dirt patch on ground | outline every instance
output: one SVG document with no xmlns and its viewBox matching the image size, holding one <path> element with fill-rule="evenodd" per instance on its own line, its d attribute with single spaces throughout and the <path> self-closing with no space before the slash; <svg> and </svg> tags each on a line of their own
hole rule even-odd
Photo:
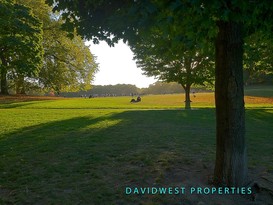
<svg viewBox="0 0 273 205">
<path fill-rule="evenodd" d="M 127 189 L 132 192 L 125 196 L 125 201 L 116 201 L 116 204 L 123 205 L 128 204 L 128 200 L 131 204 L 150 205 L 166 205 L 170 204 L 175 205 L 273 205 L 273 172 L 269 171 L 264 168 L 249 169 L 249 184 L 245 186 L 245 191 L 242 191 L 242 189 L 225 187 L 225 185 L 221 188 L 213 186 L 212 181 L 214 164 L 197 158 L 187 159 L 182 157 L 178 158 L 174 154 L 174 158 L 169 160 L 157 160 L 157 166 L 147 167 L 143 164 L 138 164 L 142 171 L 138 173 L 138 179 L 129 181 L 125 186 L 131 188 Z M 224 189 L 229 189 L 229 193 L 224 193 Z M 160 190 L 168 189 L 165 193 L 160 192 Z M 251 188 L 251 192 L 247 192 L 248 188 Z M 134 188 L 137 188 L 136 193 L 134 193 Z M 148 179 L 146 173 L 150 173 Z M 218 191 L 211 192 L 216 189 Z M 124 198 L 124 194 L 123 192 L 122 198 Z"/>
<path fill-rule="evenodd" d="M 249 176 L 251 183 L 245 188 L 251 187 L 251 194 L 233 194 L 230 188 L 230 193 L 222 194 L 217 193 L 219 188 L 212 186 L 213 167 L 214 168 L 213 164 L 208 165 L 200 160 L 192 164 L 182 165 L 173 167 L 166 173 L 165 177 L 165 181 L 166 185 L 172 184 L 172 186 L 177 187 L 185 186 L 185 193 L 181 199 L 181 204 L 186 205 L 253 205 L 273 205 L 273 173 L 266 170 L 262 168 L 250 169 L 249 172 Z M 211 191 L 215 188 L 217 189 L 216 193 L 212 194 Z M 235 192 L 238 192 L 237 188 Z"/>
</svg>

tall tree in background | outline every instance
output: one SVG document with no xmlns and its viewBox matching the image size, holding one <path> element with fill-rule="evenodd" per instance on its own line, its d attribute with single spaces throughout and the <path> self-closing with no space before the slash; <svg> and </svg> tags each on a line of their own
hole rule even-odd
<svg viewBox="0 0 273 205">
<path fill-rule="evenodd" d="M 9 79 L 10 84 L 14 84 L 15 93 L 25 93 L 26 89 L 28 91 L 35 89 L 46 91 L 54 91 L 58 93 L 62 91 L 66 91 L 85 90 L 90 89 L 92 80 L 97 69 L 97 65 L 95 62 L 94 56 L 90 53 L 89 47 L 85 45 L 84 40 L 79 36 L 75 35 L 73 39 L 67 37 L 69 34 L 61 29 L 63 22 L 59 17 L 61 15 L 52 13 L 52 8 L 46 4 L 44 0 L 16 0 L 15 2 L 30 8 L 35 16 L 42 22 L 43 38 L 43 53 L 44 51 L 43 65 L 39 71 L 35 76 L 25 73 L 24 75 L 13 72 L 10 74 Z"/>
<path fill-rule="evenodd" d="M 45 49 L 44 60 L 44 64 L 39 75 L 39 83 L 42 88 L 46 90 L 53 90 L 58 93 L 63 92 L 81 90 L 86 90 L 91 88 L 91 82 L 98 67 L 93 56 L 81 37 L 75 34 L 73 39 L 67 37 L 67 33 L 61 29 L 62 21 L 57 19 L 58 20 L 52 20 L 50 24 L 51 29 L 44 32 L 44 45 Z"/>
<path fill-rule="evenodd" d="M 37 75 L 42 64 L 42 57 L 43 53 L 42 44 L 42 34 L 41 23 L 33 14 L 30 9 L 22 5 L 17 4 L 12 1 L 0 0 L 0 55 L 1 85 L 1 94 L 8 94 L 8 87 L 7 76 L 12 74 L 17 76 L 21 78 L 26 75 L 33 76 Z"/>
<path fill-rule="evenodd" d="M 211 35 L 215 33 L 215 29 L 210 30 L 210 36 L 207 36 L 208 41 L 204 41 L 204 38 L 196 31 L 196 27 L 189 25 L 185 19 L 190 20 L 187 13 L 180 12 L 179 15 L 176 14 L 175 5 L 171 4 L 172 9 L 164 9 L 168 8 L 168 4 L 162 2 L 157 5 L 152 3 L 148 4 L 142 8 L 140 7 L 137 13 L 141 13 L 143 9 L 148 13 L 154 12 L 161 7 L 159 14 L 157 11 L 156 19 L 152 19 L 149 23 L 145 22 L 144 29 L 140 27 L 137 30 L 137 34 L 134 38 L 130 38 L 129 41 L 131 48 L 134 53 L 137 64 L 144 72 L 147 76 L 156 76 L 161 80 L 169 82 L 177 82 L 182 86 L 185 92 L 185 109 L 190 109 L 191 107 L 190 90 L 192 85 L 204 85 L 204 83 L 212 84 L 214 79 L 214 55 L 213 44 L 211 40 Z M 201 17 L 195 17 L 199 21 Z"/>
<path fill-rule="evenodd" d="M 132 45 L 131 48 L 134 53 L 137 65 L 139 67 L 143 70 L 145 75 L 150 76 L 155 76 L 164 81 L 169 82 L 177 82 L 182 86 L 185 92 L 185 109 L 191 109 L 190 89 L 193 84 L 198 85 L 202 85 L 206 82 L 212 83 L 213 79 L 213 64 L 212 49 L 209 47 L 204 51 L 197 43 L 186 38 L 185 36 L 176 41 L 175 46 L 170 39 L 163 39 L 161 33 L 157 34 L 153 33 L 148 36 L 144 36 Z"/>
<path fill-rule="evenodd" d="M 200 36 L 200 40 L 207 41 L 207 36 L 210 36 L 210 30 L 217 30 L 215 38 L 215 91 L 217 131 L 216 138 L 216 158 L 214 176 L 214 183 L 219 185 L 236 186 L 244 186 L 247 182 L 247 166 L 245 136 L 245 118 L 243 80 L 243 52 L 244 38 L 251 32 L 261 30 L 264 32 L 272 32 L 273 1 L 233 0 L 214 1 L 210 0 L 191 1 L 187 0 L 155 1 L 119 1 L 111 0 L 98 2 L 91 0 L 57 1 L 56 9 L 66 11 L 64 17 L 67 21 L 66 28 L 73 27 L 77 28 L 80 34 L 95 41 L 100 40 L 105 40 L 113 44 L 120 38 L 133 42 L 136 36 L 142 33 L 141 30 L 147 28 L 147 30 L 155 26 L 160 28 L 167 35 L 170 25 L 180 25 L 177 23 L 172 23 L 170 19 L 179 22 L 183 24 L 182 28 L 194 28 L 187 30 L 176 28 L 180 31 L 175 34 L 178 37 L 186 34 L 190 37 L 193 36 L 193 31 L 196 31 L 194 35 Z M 52 4 L 53 0 L 47 0 Z M 148 31 L 145 35 L 149 35 Z"/>
</svg>

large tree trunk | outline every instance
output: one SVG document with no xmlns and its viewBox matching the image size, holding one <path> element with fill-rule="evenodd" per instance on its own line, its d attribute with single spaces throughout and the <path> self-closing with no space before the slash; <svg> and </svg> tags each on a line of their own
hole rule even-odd
<svg viewBox="0 0 273 205">
<path fill-rule="evenodd" d="M 8 92 L 7 77 L 7 70 L 6 68 L 7 64 L 5 60 L 6 59 L 1 58 L 2 63 L 1 72 L 1 83 L 0 88 L 1 86 L 1 90 L 0 94 L 6 95 L 10 94 Z"/>
<path fill-rule="evenodd" d="M 189 57 L 185 57 L 185 61 L 184 64 L 186 65 L 184 65 L 186 69 L 186 81 L 184 85 L 181 81 L 181 84 L 183 87 L 185 91 L 185 109 L 191 109 L 190 91 L 191 86 L 192 82 L 191 84 L 191 74 L 192 76 L 191 71 L 192 71 L 191 68 L 192 59 Z"/>
<path fill-rule="evenodd" d="M 189 84 L 185 85 L 183 85 L 183 87 L 185 91 L 185 109 L 191 109 L 191 105 L 190 94 L 190 89 L 191 85 Z"/>
<path fill-rule="evenodd" d="M 218 22 L 217 24 L 219 29 L 216 41 L 216 75 L 215 90 L 216 112 L 216 119 L 217 123 L 216 128 L 216 135 L 217 140 L 216 145 L 216 160 L 214 174 L 214 184 L 239 187 L 245 185 L 247 178 L 247 155 L 245 141 L 245 116 L 244 101 L 243 78 L 243 46 L 242 25 L 234 22 Z"/>
</svg>

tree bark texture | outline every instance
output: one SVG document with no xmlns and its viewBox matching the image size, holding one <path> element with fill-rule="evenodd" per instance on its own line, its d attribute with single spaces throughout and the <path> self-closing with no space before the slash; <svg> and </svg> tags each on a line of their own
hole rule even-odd
<svg viewBox="0 0 273 205">
<path fill-rule="evenodd" d="M 181 84 L 183 86 L 185 93 L 185 109 L 191 109 L 190 91 L 191 85 L 192 84 L 191 81 L 192 81 L 191 78 L 191 67 L 192 59 L 188 57 L 185 57 L 184 62 L 186 70 L 186 81 L 184 85 L 182 81 Z"/>
<path fill-rule="evenodd" d="M 187 84 L 184 88 L 185 92 L 185 109 L 191 109 L 191 105 L 190 94 L 190 85 Z"/>
<path fill-rule="evenodd" d="M 242 25 L 234 22 L 223 22 L 221 21 L 217 23 L 218 29 L 219 29 L 216 40 L 216 52 L 215 91 L 216 113 L 216 160 L 214 172 L 214 183 L 223 186 L 233 186 L 237 187 L 244 186 L 247 180 L 247 155 L 245 141 L 245 118 L 244 97 L 243 74 L 243 46 Z"/>
</svg>

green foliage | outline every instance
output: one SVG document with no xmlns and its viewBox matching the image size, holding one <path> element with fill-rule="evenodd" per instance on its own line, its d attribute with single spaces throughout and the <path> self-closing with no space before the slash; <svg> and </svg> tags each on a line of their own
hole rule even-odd
<svg viewBox="0 0 273 205">
<path fill-rule="evenodd" d="M 66 21 L 67 27 L 72 32 L 75 27 L 80 34 L 89 39 L 100 40 L 105 40 L 112 45 L 116 42 L 117 38 L 121 38 L 133 42 L 140 36 L 146 36 L 151 30 L 151 28 L 158 28 L 161 32 L 161 37 L 165 38 L 169 36 L 174 41 L 185 36 L 190 39 L 196 39 L 198 43 L 205 44 L 215 38 L 217 31 L 216 22 L 224 21 L 239 22 L 244 24 L 245 37 L 259 29 L 270 33 L 273 27 L 271 19 L 273 14 L 272 10 L 273 6 L 273 2 L 269 0 L 265 1 L 250 1 L 238 0 L 224 1 L 202 0 L 195 1 L 187 0 L 155 1 L 157 0 L 143 1 L 127 1 L 103 0 L 99 1 L 89 0 L 85 1 L 58 1 L 54 5 L 56 10 L 63 12 L 63 17 Z M 53 6 L 54 0 L 47 0 Z"/>
<path fill-rule="evenodd" d="M 9 87 L 17 93 L 29 93 L 35 91 L 35 92 L 48 91 L 50 90 L 58 92 L 63 91 L 86 90 L 91 88 L 91 82 L 94 78 L 94 74 L 97 70 L 97 65 L 94 57 L 90 52 L 89 47 L 85 45 L 84 40 L 74 32 L 74 39 L 68 38 L 68 33 L 62 30 L 63 21 L 59 18 L 57 14 L 52 14 L 52 8 L 46 4 L 44 0 L 16 0 L 17 5 L 26 8 L 31 14 L 35 20 L 42 23 L 39 28 L 41 33 L 39 37 L 40 47 L 36 48 L 33 44 L 38 39 L 34 39 L 36 35 L 27 33 L 27 31 L 20 27 L 0 30 L 6 33 L 0 33 L 1 39 L 7 43 L 7 41 L 11 51 L 16 50 L 16 54 L 13 52 L 7 53 L 12 61 L 12 65 L 9 61 L 5 63 L 10 66 L 8 75 Z M 17 41 L 26 42 L 24 39 L 30 40 L 32 44 L 25 45 L 19 45 Z M 37 55 L 39 59 L 29 55 L 36 52 L 40 52 L 40 54 L 44 54 L 43 57 Z M 1 18 L 4 22 L 1 26 L 5 26 L 9 24 L 13 24 L 13 22 L 8 22 L 5 18 Z M 35 69 L 31 67 L 30 62 L 34 65 L 39 61 L 39 69 Z M 11 29 L 16 29 L 17 33 L 22 30 L 20 34 L 13 36 L 14 31 Z M 16 59 L 17 54 L 26 56 L 24 58 Z M 9 14 L 10 15 L 9 19 L 17 19 Z M 17 26 L 24 25 L 14 22 Z M 9 39 L 6 38 L 8 34 Z M 20 17 L 16 20 L 19 21 Z"/>
<path fill-rule="evenodd" d="M 213 76 L 213 67 L 212 54 L 211 49 L 208 48 L 205 52 L 196 45 L 187 45 L 186 40 L 184 39 L 175 43 L 175 45 L 169 40 L 162 39 L 159 35 L 152 35 L 151 40 L 142 39 L 136 43 L 132 47 L 138 67 L 142 69 L 146 75 L 151 76 L 155 76 L 164 81 L 169 82 L 176 82 L 180 84 L 184 87 L 187 85 L 193 85 L 191 84 L 199 85 L 199 84 L 203 85 L 204 82 L 212 82 Z"/>
<path fill-rule="evenodd" d="M 195 59 L 196 55 L 207 57 L 212 55 L 213 51 L 211 44 L 215 39 L 217 32 L 217 22 L 224 21 L 240 22 L 244 24 L 244 34 L 246 37 L 254 33 L 259 30 L 265 32 L 270 33 L 272 29 L 272 22 L 269 20 L 272 16 L 272 1 L 267 1 L 261 2 L 251 1 L 248 3 L 245 1 L 199 1 L 175 0 L 166 2 L 158 1 L 137 1 L 133 2 L 121 1 L 100 1 L 99 3 L 89 0 L 78 4 L 72 1 L 60 2 L 55 5 L 55 10 L 65 10 L 64 18 L 69 26 L 71 33 L 76 27 L 80 34 L 97 42 L 99 40 L 105 40 L 112 46 L 120 37 L 129 42 L 135 53 L 140 67 L 144 70 L 147 75 L 156 75 L 168 81 L 174 81 L 178 82 L 177 77 L 181 79 L 181 75 L 174 75 L 180 72 L 181 68 L 175 68 L 171 69 L 173 61 L 177 61 L 179 65 L 183 64 L 183 59 L 192 57 L 194 61 L 199 61 Z M 197 81 L 197 84 L 202 82 L 205 78 L 210 78 L 205 65 L 199 71 L 191 76 L 199 76 L 199 78 L 189 80 L 190 82 Z M 261 64 L 260 61 L 250 58 L 249 63 Z M 182 74 L 184 83 L 187 75 Z M 248 52 L 246 46 L 247 55 L 251 55 L 252 51 Z M 53 0 L 48 2 L 53 4 Z M 161 68 L 164 72 L 159 72 Z M 259 52 L 263 52 L 260 48 Z"/>
<path fill-rule="evenodd" d="M 139 93 L 139 87 L 138 89 L 135 85 L 125 84 L 118 84 L 116 85 L 104 85 L 106 86 L 97 85 L 93 86 L 92 90 L 90 92 L 93 96 L 94 94 L 99 95 L 104 95 L 111 94 L 120 96 L 122 95 L 126 95 L 128 96 L 132 94 L 136 94 Z"/>
<path fill-rule="evenodd" d="M 273 73 L 273 62 L 272 60 L 273 56 L 272 52 L 273 48 L 272 40 L 272 35 L 270 35 L 261 31 L 258 31 L 247 37 L 245 41 L 244 65 L 245 77 L 245 81 L 247 84 L 256 83 L 273 83 L 272 77 Z"/>
<path fill-rule="evenodd" d="M 150 84 L 148 88 L 139 88 L 134 85 L 128 84 L 106 85 L 93 85 L 91 89 L 92 90 L 73 92 L 62 92 L 61 91 L 60 96 L 71 97 L 91 97 L 112 96 L 124 96 L 139 95 L 160 94 L 164 94 L 183 93 L 185 92 L 181 85 L 177 83 L 173 82 L 168 83 L 159 81 L 158 81 L 153 84 Z M 210 87 L 202 86 L 194 86 L 194 90 L 197 91 L 203 92 L 207 90 L 210 90 Z"/>
<path fill-rule="evenodd" d="M 168 94 L 179 93 L 183 93 L 184 91 L 180 84 L 174 82 L 168 83 L 158 81 L 153 84 L 151 84 L 148 88 L 144 88 L 140 91 L 144 94 Z"/>
<path fill-rule="evenodd" d="M 70 97 L 89 97 L 108 96 L 130 96 L 132 93 L 137 94 L 141 90 L 134 85 L 128 84 L 118 84 L 116 85 L 93 85 L 91 89 L 89 90 L 82 91 L 76 92 L 63 92 L 62 91 L 61 96 Z"/>
<path fill-rule="evenodd" d="M 7 74 L 13 77 L 21 75 L 30 77 L 37 76 L 37 74 L 42 65 L 43 48 L 42 47 L 42 25 L 40 21 L 34 16 L 30 9 L 22 5 L 14 3 L 14 1 L 1 0 L 0 9 L 0 49 L 1 51 L 0 56 L 1 62 L 0 67 L 2 74 L 1 78 L 5 78 Z M 1 92 L 6 92 L 2 90 Z"/>
<path fill-rule="evenodd" d="M 83 39 L 79 36 L 75 34 L 73 39 L 69 38 L 66 32 L 61 29 L 62 23 L 60 19 L 56 21 L 52 20 L 49 25 L 51 29 L 44 32 L 44 42 L 45 50 L 44 65 L 39 75 L 39 82 L 43 89 L 48 90 L 53 90 L 57 92 L 73 91 L 78 90 L 86 90 L 91 88 L 91 82 L 94 78 L 94 74 L 97 70 L 97 65 L 94 57 L 91 53 L 88 46 L 85 45 Z"/>
</svg>

